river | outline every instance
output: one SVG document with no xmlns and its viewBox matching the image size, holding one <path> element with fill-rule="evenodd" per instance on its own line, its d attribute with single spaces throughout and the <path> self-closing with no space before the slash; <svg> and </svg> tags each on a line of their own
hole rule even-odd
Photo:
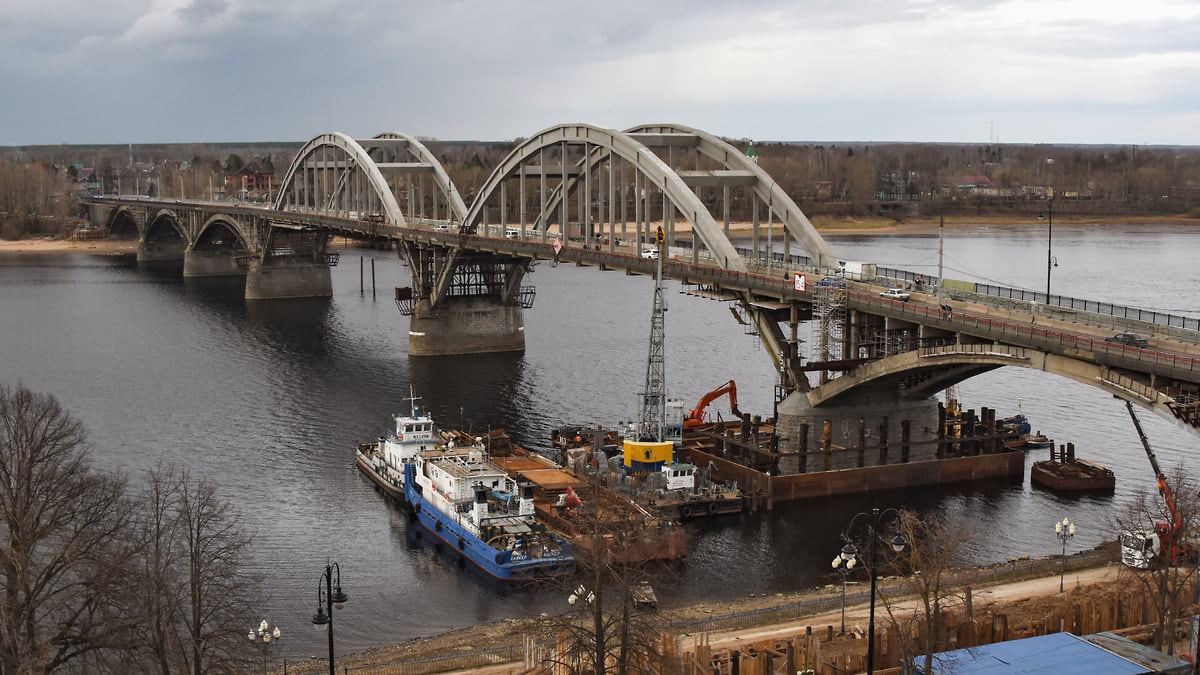
<svg viewBox="0 0 1200 675">
<path fill-rule="evenodd" d="M 255 532 L 254 563 L 270 595 L 257 611 L 285 631 L 279 654 L 291 659 L 325 654 L 323 640 L 309 629 L 325 560 L 338 561 L 349 602 L 336 616 L 337 652 L 355 651 L 472 624 L 566 609 L 560 590 L 507 592 L 479 582 L 406 537 L 405 518 L 381 499 L 353 465 L 353 448 L 382 434 L 412 388 L 442 425 L 478 430 L 504 426 L 517 444 L 545 447 L 551 429 L 566 423 L 615 423 L 633 418 L 645 371 L 653 282 L 646 278 L 540 261 L 526 281 L 537 286 L 536 305 L 526 312 L 526 354 L 409 359 L 406 354 L 407 321 L 392 303 L 392 287 L 409 285 L 408 270 L 392 252 L 347 249 L 333 272 L 333 299 L 246 303 L 238 283 L 155 276 L 122 257 L 0 254 L 0 381 L 53 394 L 87 426 L 96 465 L 139 479 L 161 458 L 214 482 Z M 1114 536 L 1113 514 L 1138 489 L 1154 489 L 1153 475 L 1123 405 L 1100 390 L 1040 372 L 1008 367 L 964 382 L 957 389 L 965 407 L 1027 413 L 1034 427 L 1116 472 L 1119 484 L 1114 496 L 1065 498 L 1030 488 L 1028 480 L 782 505 L 771 512 L 689 524 L 691 556 L 655 584 L 662 604 L 786 591 L 826 581 L 829 561 L 840 547 L 838 533 L 858 511 L 901 504 L 963 516 L 975 532 L 964 552 L 973 564 L 1050 554 L 1061 547 L 1052 525 L 1066 516 L 1079 525 L 1069 550 L 1088 548 Z M 1200 227 L 1061 225 L 1054 230 L 1053 292 L 1200 317 L 1195 257 Z M 775 376 L 767 354 L 721 303 L 685 295 L 669 281 L 666 362 L 668 394 L 689 404 L 727 379 L 737 380 L 741 409 L 770 416 Z M 945 276 L 1045 290 L 1046 230 L 984 226 L 946 232 Z M 839 257 L 936 274 L 938 236 L 828 236 Z M 1164 468 L 1183 462 L 1195 468 L 1195 435 L 1145 412 L 1141 419 Z M 369 287 L 359 290 L 360 255 Z M 378 291 L 369 288 L 373 260 Z"/>
</svg>

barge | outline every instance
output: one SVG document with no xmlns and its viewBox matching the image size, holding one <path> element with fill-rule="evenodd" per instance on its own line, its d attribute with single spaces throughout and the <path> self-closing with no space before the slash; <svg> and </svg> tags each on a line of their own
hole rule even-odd
<svg viewBox="0 0 1200 675">
<path fill-rule="evenodd" d="M 1035 462 L 1032 467 L 1030 477 L 1031 484 L 1058 492 L 1111 491 L 1115 489 L 1115 475 L 1111 470 L 1103 466 L 1076 457 L 1073 444 L 1069 443 L 1055 451 L 1052 441 L 1050 459 Z"/>
<path fill-rule="evenodd" d="M 417 521 L 453 551 L 486 573 L 502 581 L 534 580 L 570 574 L 576 569 L 572 546 L 568 539 L 537 521 L 531 484 L 520 485 L 502 468 L 490 460 L 483 446 L 456 447 L 450 442 L 446 447 L 423 451 L 417 454 L 414 462 L 405 464 L 405 494 Z"/>
</svg>

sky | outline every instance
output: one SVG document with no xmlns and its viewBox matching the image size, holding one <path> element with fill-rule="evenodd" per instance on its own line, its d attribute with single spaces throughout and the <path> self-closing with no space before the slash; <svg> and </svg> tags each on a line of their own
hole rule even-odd
<svg viewBox="0 0 1200 675">
<path fill-rule="evenodd" d="M 678 123 L 728 138 L 820 142 L 915 142 L 1200 145 L 1200 0 L 616 0 L 425 0 L 6 0 L 0 23 L 0 145 L 301 141 L 332 130 L 363 138 L 388 130 L 441 140 L 513 140 L 565 122 L 620 129 L 651 123 Z"/>
</svg>

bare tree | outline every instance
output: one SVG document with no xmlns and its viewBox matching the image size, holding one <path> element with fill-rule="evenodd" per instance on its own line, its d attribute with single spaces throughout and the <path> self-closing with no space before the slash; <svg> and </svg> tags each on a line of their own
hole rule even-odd
<svg viewBox="0 0 1200 675">
<path fill-rule="evenodd" d="M 101 669 L 112 653 L 133 649 L 130 639 L 128 606 L 133 600 L 130 569 L 137 550 L 126 535 L 133 509 L 126 499 L 123 479 L 94 471 L 88 461 L 83 427 L 51 396 L 0 386 L 0 594 L 0 673 L 46 672 L 67 667 Z"/>
<path fill-rule="evenodd" d="M 551 630 L 562 637 L 555 661 L 573 675 L 588 673 L 595 674 L 661 673 L 664 666 L 658 643 L 661 628 L 653 616 L 637 607 L 637 594 L 654 570 L 654 565 L 627 563 L 631 550 L 640 544 L 641 532 L 638 524 L 649 525 L 633 504 L 613 496 L 593 478 L 590 498 L 577 517 L 583 532 L 576 537 L 574 551 L 580 572 L 563 591 L 572 609 L 552 621 Z"/>
<path fill-rule="evenodd" d="M 1139 570 L 1122 566 L 1120 575 L 1128 583 L 1142 589 L 1148 605 L 1153 610 L 1156 630 L 1153 638 L 1156 649 L 1173 655 L 1174 641 L 1171 628 L 1180 617 L 1180 612 L 1190 604 L 1196 550 L 1192 547 L 1200 528 L 1200 482 L 1184 469 L 1181 462 L 1166 477 L 1167 484 L 1173 492 L 1173 513 L 1167 512 L 1161 497 L 1143 489 L 1135 493 L 1134 498 L 1114 519 L 1117 532 L 1123 533 L 1154 530 L 1154 523 L 1166 521 L 1168 530 L 1174 524 L 1175 531 L 1172 537 L 1152 559 L 1149 569 Z"/>
<path fill-rule="evenodd" d="M 181 672 L 199 673 L 241 665 L 246 658 L 243 629 L 252 623 L 246 608 L 256 606 L 257 580 L 249 574 L 245 565 L 250 538 L 237 515 L 217 495 L 213 484 L 192 478 L 186 471 L 161 465 L 149 474 L 138 531 L 144 543 L 141 574 L 147 588 L 141 609 L 143 638 L 147 653 L 145 666 L 166 674 Z"/>
<path fill-rule="evenodd" d="M 898 528 L 907 545 L 891 561 L 891 565 L 900 578 L 896 595 L 881 592 L 881 598 L 898 637 L 903 661 L 912 663 L 919 655 L 924 657 L 922 672 L 932 673 L 932 656 L 938 650 L 937 637 L 943 622 L 946 601 L 961 596 L 962 590 L 955 584 L 948 581 L 946 573 L 951 569 L 961 545 L 969 539 L 969 531 L 964 523 L 936 514 L 923 515 L 907 509 L 901 509 Z M 916 596 L 920 603 L 912 611 L 904 609 L 895 598 Z"/>
</svg>

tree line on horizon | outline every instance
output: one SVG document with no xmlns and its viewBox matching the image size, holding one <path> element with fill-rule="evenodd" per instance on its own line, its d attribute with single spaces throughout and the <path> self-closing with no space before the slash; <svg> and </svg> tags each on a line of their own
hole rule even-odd
<svg viewBox="0 0 1200 675">
<path fill-rule="evenodd" d="M 754 144 L 759 164 L 809 216 L 842 216 L 966 214 L 1022 209 L 1054 197 L 1056 209 L 1093 214 L 1200 215 L 1200 147 L 1104 145 L 880 143 L 813 144 L 767 142 Z M 75 197 L 85 190 L 169 198 L 217 196 L 233 197 L 225 192 L 225 178 L 244 169 L 272 176 L 278 188 L 302 143 L 181 144 L 90 146 L 45 146 L 0 149 L 0 238 L 66 233 L 78 208 Z M 454 184 L 468 201 L 484 186 L 492 170 L 521 142 L 442 141 L 422 139 L 443 165 Z M 734 196 L 732 218 L 750 219 L 749 202 L 737 189 Z M 729 141 L 743 153 L 751 143 L 743 139 Z M 668 154 L 680 167 L 691 164 Z M 266 201 L 271 195 L 262 194 L 251 197 Z"/>
</svg>

